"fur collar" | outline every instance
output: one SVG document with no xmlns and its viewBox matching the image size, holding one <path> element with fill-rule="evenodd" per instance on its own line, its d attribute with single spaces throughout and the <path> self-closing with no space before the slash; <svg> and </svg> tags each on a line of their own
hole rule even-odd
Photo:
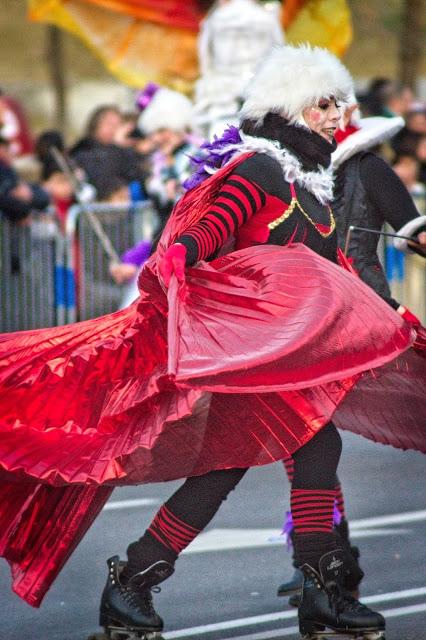
<svg viewBox="0 0 426 640">
<path fill-rule="evenodd" d="M 333 175 L 331 166 L 327 168 L 319 167 L 317 171 L 308 171 L 304 170 L 301 163 L 294 155 L 284 148 L 276 141 L 263 138 L 250 136 L 243 134 L 240 129 L 241 142 L 228 145 L 222 148 L 221 153 L 225 154 L 235 152 L 231 155 L 233 159 L 243 154 L 253 152 L 266 154 L 278 161 L 283 171 L 283 175 L 285 180 L 290 183 L 297 182 L 316 197 L 321 204 L 326 204 L 333 199 Z M 212 174 L 216 170 L 210 170 Z"/>
</svg>

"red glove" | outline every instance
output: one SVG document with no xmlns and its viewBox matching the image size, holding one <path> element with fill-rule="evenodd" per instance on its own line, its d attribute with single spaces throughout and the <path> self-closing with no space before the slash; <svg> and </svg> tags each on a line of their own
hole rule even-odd
<svg viewBox="0 0 426 640">
<path fill-rule="evenodd" d="M 406 308 L 401 305 L 398 309 L 398 312 L 404 319 L 406 321 L 414 327 L 417 328 L 421 326 L 421 322 L 420 321 L 410 310 Z"/>
<path fill-rule="evenodd" d="M 159 270 L 161 278 L 165 286 L 168 288 L 172 274 L 174 274 L 179 282 L 185 282 L 185 274 L 186 256 L 187 250 L 185 246 L 181 244 L 171 244 L 161 259 L 159 265 Z"/>
</svg>

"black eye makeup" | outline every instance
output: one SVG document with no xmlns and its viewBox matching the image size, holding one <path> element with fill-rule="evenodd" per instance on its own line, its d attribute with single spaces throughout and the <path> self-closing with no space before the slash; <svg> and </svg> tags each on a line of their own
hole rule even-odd
<svg viewBox="0 0 426 640">
<path fill-rule="evenodd" d="M 328 100 L 326 99 L 322 99 L 324 100 L 320 100 L 318 104 L 318 108 L 324 111 L 326 111 L 334 102 L 335 108 L 339 109 L 341 105 L 336 102 L 338 101 L 332 99 Z"/>
<path fill-rule="evenodd" d="M 318 104 L 318 108 L 319 108 L 324 111 L 328 109 L 331 103 L 330 101 L 326 100 L 320 100 Z"/>
</svg>

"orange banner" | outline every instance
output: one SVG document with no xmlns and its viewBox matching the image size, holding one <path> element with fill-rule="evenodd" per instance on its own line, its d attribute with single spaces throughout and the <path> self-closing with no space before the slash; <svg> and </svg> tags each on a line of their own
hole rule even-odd
<svg viewBox="0 0 426 640">
<path fill-rule="evenodd" d="M 78 37 L 100 58 L 111 73 L 130 86 L 139 88 L 149 80 L 189 93 L 198 74 L 197 41 L 199 24 L 204 14 L 196 0 L 97 0 L 28 0 L 29 16 L 32 20 L 54 24 Z M 338 55 L 343 55 L 352 38 L 350 15 L 346 0 L 286 0 L 282 16 L 283 22 L 286 26 L 286 38 L 288 42 L 308 42 L 328 48 Z"/>
<path fill-rule="evenodd" d="M 196 0 L 186 0 L 183 2 L 180 0 L 87 0 L 87 2 L 109 10 L 124 14 L 138 19 L 171 26 L 177 28 L 183 28 L 198 31 L 200 21 L 204 14 Z"/>
</svg>

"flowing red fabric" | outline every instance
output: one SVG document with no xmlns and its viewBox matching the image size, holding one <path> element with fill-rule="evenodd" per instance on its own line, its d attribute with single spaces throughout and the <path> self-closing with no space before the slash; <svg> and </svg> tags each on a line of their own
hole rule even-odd
<svg viewBox="0 0 426 640">
<path fill-rule="evenodd" d="M 321 258 L 303 245 L 284 247 L 265 245 L 239 250 L 186 270 L 186 282 L 179 288 L 174 277 L 166 294 L 157 277 L 157 256 L 153 256 L 140 274 L 140 299 L 126 309 L 104 317 L 64 327 L 0 335 L 0 467 L 4 476 L 0 497 L 0 552 L 11 564 L 14 590 L 31 605 L 38 606 L 61 567 L 93 521 L 115 486 L 167 480 L 201 474 L 211 470 L 267 464 L 288 456 L 309 440 L 333 417 L 337 424 L 378 441 L 426 451 L 425 425 L 419 424 L 424 405 L 426 360 L 409 348 L 415 336 L 410 326 L 352 273 Z M 159 256 L 184 229 L 199 220 L 240 158 L 184 197 L 166 227 L 158 251 Z"/>
</svg>

